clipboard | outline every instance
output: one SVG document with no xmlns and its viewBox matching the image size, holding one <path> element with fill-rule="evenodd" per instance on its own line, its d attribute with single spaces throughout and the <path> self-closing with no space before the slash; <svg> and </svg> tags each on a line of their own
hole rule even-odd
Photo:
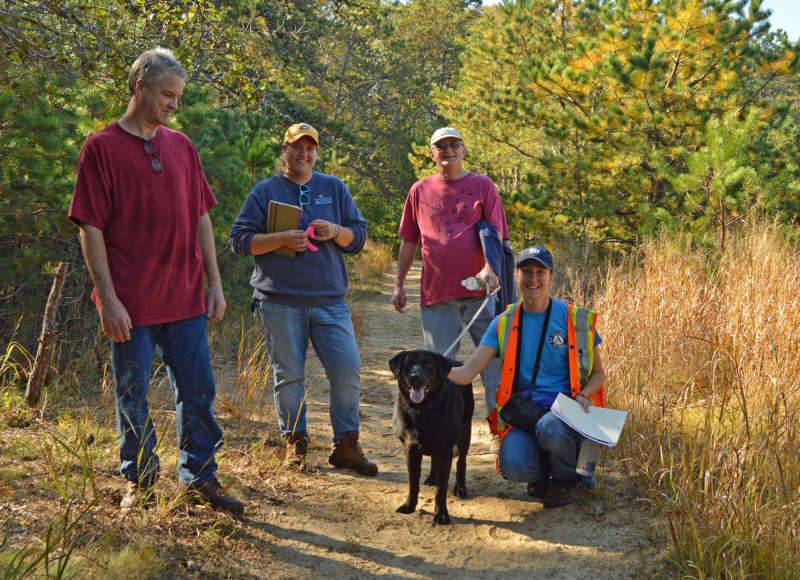
<svg viewBox="0 0 800 580">
<path fill-rule="evenodd" d="M 299 228 L 300 219 L 302 211 L 299 206 L 284 203 L 271 200 L 268 207 L 267 228 L 266 233 L 272 233 L 285 231 Z M 295 257 L 296 253 L 293 249 L 282 247 L 275 250 L 273 252 L 290 257 Z"/>
</svg>

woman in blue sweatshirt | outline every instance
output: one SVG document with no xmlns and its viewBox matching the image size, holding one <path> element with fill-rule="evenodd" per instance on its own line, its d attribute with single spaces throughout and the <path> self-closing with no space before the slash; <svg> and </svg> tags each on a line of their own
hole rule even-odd
<svg viewBox="0 0 800 580">
<path fill-rule="evenodd" d="M 359 253 L 365 244 L 367 224 L 344 183 L 336 177 L 313 171 L 318 152 L 318 133 L 311 125 L 300 123 L 287 128 L 282 147 L 283 155 L 279 173 L 257 184 L 247 198 L 229 236 L 235 254 L 255 256 L 255 265 L 251 280 L 265 330 L 274 383 L 274 396 L 279 426 L 287 443 L 285 466 L 303 468 L 308 446 L 304 376 L 305 360 L 309 338 L 325 369 L 330 385 L 330 408 L 334 447 L 328 462 L 337 467 L 347 467 L 365 475 L 377 475 L 377 466 L 366 459 L 358 442 L 359 430 L 360 357 L 345 296 L 348 290 L 348 280 L 343 253 Z M 297 206 L 302 209 L 299 228 L 267 234 L 267 219 L 270 200 Z M 278 252 L 282 248 L 293 250 L 294 257 Z"/>
</svg>

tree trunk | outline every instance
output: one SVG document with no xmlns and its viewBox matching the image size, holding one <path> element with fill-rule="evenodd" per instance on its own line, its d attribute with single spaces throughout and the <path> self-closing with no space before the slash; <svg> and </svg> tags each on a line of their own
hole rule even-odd
<svg viewBox="0 0 800 580">
<path fill-rule="evenodd" d="M 26 398 L 28 405 L 32 407 L 38 404 L 41 390 L 46 374 L 52 345 L 52 341 L 56 334 L 55 320 L 68 268 L 68 263 L 60 262 L 57 268 L 49 297 L 47 303 L 42 326 L 42 330 L 39 339 L 39 344 L 33 368 L 29 377 L 26 392 Z"/>
</svg>

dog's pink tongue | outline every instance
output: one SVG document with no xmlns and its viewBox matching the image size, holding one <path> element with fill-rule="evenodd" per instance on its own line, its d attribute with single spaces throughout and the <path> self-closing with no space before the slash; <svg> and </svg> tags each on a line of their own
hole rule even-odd
<svg viewBox="0 0 800 580">
<path fill-rule="evenodd" d="M 413 403 L 419 403 L 423 401 L 424 397 L 424 389 L 420 388 L 413 388 L 410 393 L 410 398 Z"/>
</svg>

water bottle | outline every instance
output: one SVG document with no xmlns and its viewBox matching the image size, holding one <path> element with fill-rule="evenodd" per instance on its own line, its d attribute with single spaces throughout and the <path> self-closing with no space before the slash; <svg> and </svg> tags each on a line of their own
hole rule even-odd
<svg viewBox="0 0 800 580">
<path fill-rule="evenodd" d="M 483 286 L 483 284 L 480 278 L 474 276 L 465 279 L 461 281 L 461 285 L 467 289 L 472 291 L 476 290 L 480 290 Z"/>
<path fill-rule="evenodd" d="M 581 441 L 579 454 L 576 468 L 576 472 L 581 475 L 590 477 L 594 475 L 597 462 L 599 458 L 600 445 L 585 438 Z"/>
</svg>

